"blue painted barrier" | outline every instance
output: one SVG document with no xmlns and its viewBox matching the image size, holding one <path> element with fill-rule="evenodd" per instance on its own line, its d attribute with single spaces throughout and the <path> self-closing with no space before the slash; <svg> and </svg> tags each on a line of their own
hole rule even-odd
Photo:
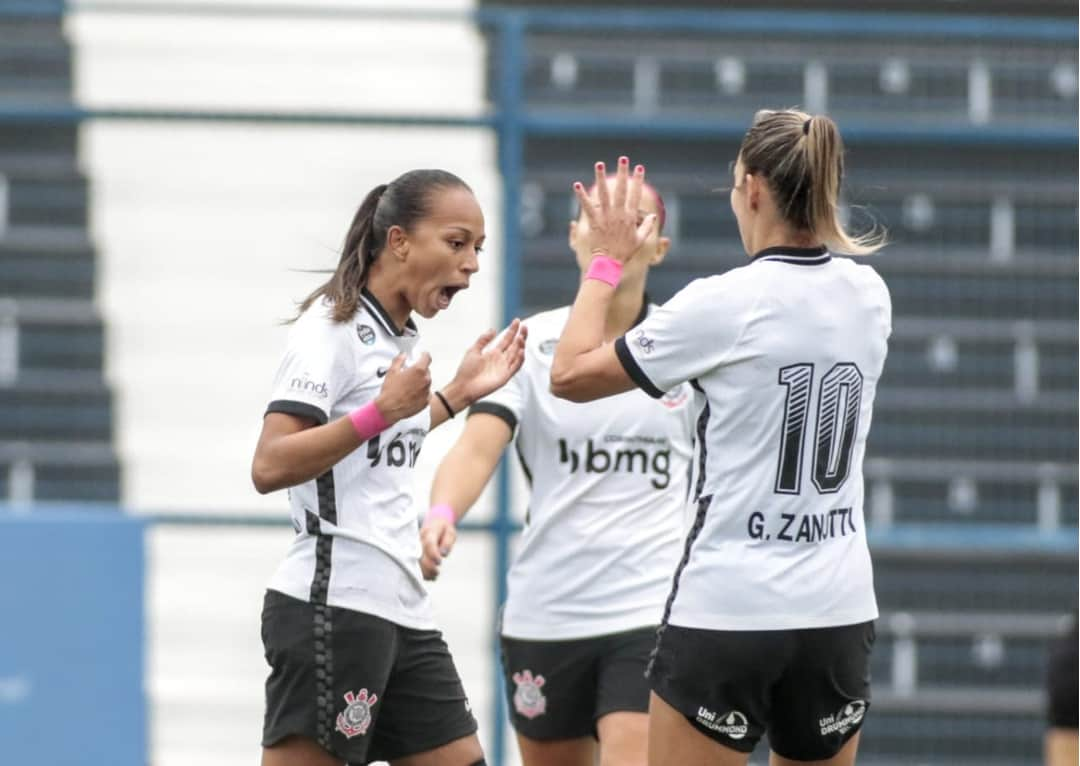
<svg viewBox="0 0 1080 766">
<path fill-rule="evenodd" d="M 144 523 L 115 512 L 109 514 L 67 512 L 0 515 L 0 762 L 7 764 L 61 764 L 68 766 L 141 766 L 147 763 L 146 698 L 144 687 Z"/>
</svg>

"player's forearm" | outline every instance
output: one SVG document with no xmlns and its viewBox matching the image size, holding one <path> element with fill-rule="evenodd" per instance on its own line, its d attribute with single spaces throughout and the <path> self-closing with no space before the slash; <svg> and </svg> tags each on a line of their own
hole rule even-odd
<svg viewBox="0 0 1080 766">
<path fill-rule="evenodd" d="M 575 399 L 588 376 L 588 354 L 602 346 L 605 322 L 615 291 L 614 287 L 599 280 L 585 279 L 581 284 L 566 325 L 556 347 L 551 372 L 550 384 L 552 393 L 561 398 Z"/>
<path fill-rule="evenodd" d="M 347 416 L 327 424 L 263 439 L 257 447 L 252 466 L 252 480 L 257 490 L 262 494 L 298 485 L 321 476 L 362 443 Z"/>
<path fill-rule="evenodd" d="M 472 403 L 465 394 L 462 385 L 455 379 L 438 390 L 438 394 L 432 393 L 430 400 L 431 423 L 428 429 L 433 430 L 467 409 Z"/>
<path fill-rule="evenodd" d="M 480 443 L 463 435 L 441 462 L 435 474 L 430 495 L 431 505 L 445 504 L 450 506 L 458 519 L 462 518 L 477 500 L 494 473 L 501 455 L 504 444 Z"/>
</svg>

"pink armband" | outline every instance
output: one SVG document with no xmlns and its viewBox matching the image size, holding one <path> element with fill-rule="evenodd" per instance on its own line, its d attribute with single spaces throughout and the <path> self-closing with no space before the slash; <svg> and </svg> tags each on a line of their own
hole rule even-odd
<svg viewBox="0 0 1080 766">
<path fill-rule="evenodd" d="M 367 441 L 376 435 L 387 429 L 389 425 L 372 401 L 351 412 L 348 417 L 356 433 L 362 441 Z"/>
<path fill-rule="evenodd" d="M 444 519 L 452 525 L 456 525 L 456 516 L 451 506 L 447 504 L 443 503 L 432 506 L 425 515 L 425 523 L 433 519 L 438 518 Z"/>
<path fill-rule="evenodd" d="M 618 285 L 624 265 L 618 260 L 606 255 L 597 255 L 592 260 L 586 274 L 586 279 L 594 279 L 602 281 L 614 287 Z"/>
</svg>

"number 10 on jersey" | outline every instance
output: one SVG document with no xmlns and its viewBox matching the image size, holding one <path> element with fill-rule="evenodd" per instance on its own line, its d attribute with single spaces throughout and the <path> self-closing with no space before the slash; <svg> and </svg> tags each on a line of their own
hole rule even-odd
<svg viewBox="0 0 1080 766">
<path fill-rule="evenodd" d="M 863 385 L 863 375 L 854 363 L 842 362 L 834 365 L 820 381 L 815 420 L 816 432 L 811 447 L 812 482 L 821 494 L 836 493 L 848 477 L 857 430 Z M 814 364 L 801 362 L 779 369 L 778 383 L 786 389 L 775 489 L 779 494 L 799 494 L 801 490 L 804 439 L 807 429 L 814 382 Z"/>
</svg>

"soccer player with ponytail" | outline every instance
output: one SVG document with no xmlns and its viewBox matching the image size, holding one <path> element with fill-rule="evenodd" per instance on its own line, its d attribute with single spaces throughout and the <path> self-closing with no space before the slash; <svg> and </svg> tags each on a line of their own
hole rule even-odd
<svg viewBox="0 0 1080 766">
<path fill-rule="evenodd" d="M 469 187 L 458 177 L 441 170 L 414 170 L 370 191 L 354 216 L 335 274 L 303 301 L 273 387 L 253 461 L 252 478 L 259 493 L 288 488 L 295 539 L 270 582 L 263 605 L 262 637 L 271 672 L 267 681 L 262 766 L 341 766 L 389 759 L 397 766 L 473 766 L 484 763 L 475 721 L 445 642 L 436 628 L 420 569 L 416 514 L 410 497 L 412 470 L 426 433 L 505 383 L 522 366 L 525 332 L 516 319 L 494 345 L 495 332 L 484 333 L 465 355 L 453 380 L 432 392 L 428 355 L 413 352 L 418 336 L 411 312 L 430 318 L 445 308 L 479 268 L 478 255 L 485 237 L 483 215 Z"/>
<path fill-rule="evenodd" d="M 876 390 L 883 369 L 891 327 L 891 304 L 886 285 L 871 267 L 832 254 L 866 255 L 881 247 L 881 237 L 848 235 L 838 217 L 844 153 L 838 128 L 827 116 L 785 110 L 759 112 L 743 139 L 734 166 L 730 201 L 750 264 L 690 284 L 621 339 L 604 344 L 604 320 L 623 266 L 656 223 L 636 216 L 645 172 L 621 157 L 614 192 L 590 201 L 579 183 L 575 187 L 589 218 L 594 278 L 583 281 L 550 370 L 554 394 L 580 403 L 639 387 L 656 398 L 688 380 L 698 393 L 696 512 L 672 586 L 650 669 L 649 766 L 744 766 L 760 737 L 768 735 L 771 766 L 851 766 L 855 761 L 861 727 L 870 706 L 869 659 L 878 614 L 864 520 L 862 468 Z"/>
</svg>

